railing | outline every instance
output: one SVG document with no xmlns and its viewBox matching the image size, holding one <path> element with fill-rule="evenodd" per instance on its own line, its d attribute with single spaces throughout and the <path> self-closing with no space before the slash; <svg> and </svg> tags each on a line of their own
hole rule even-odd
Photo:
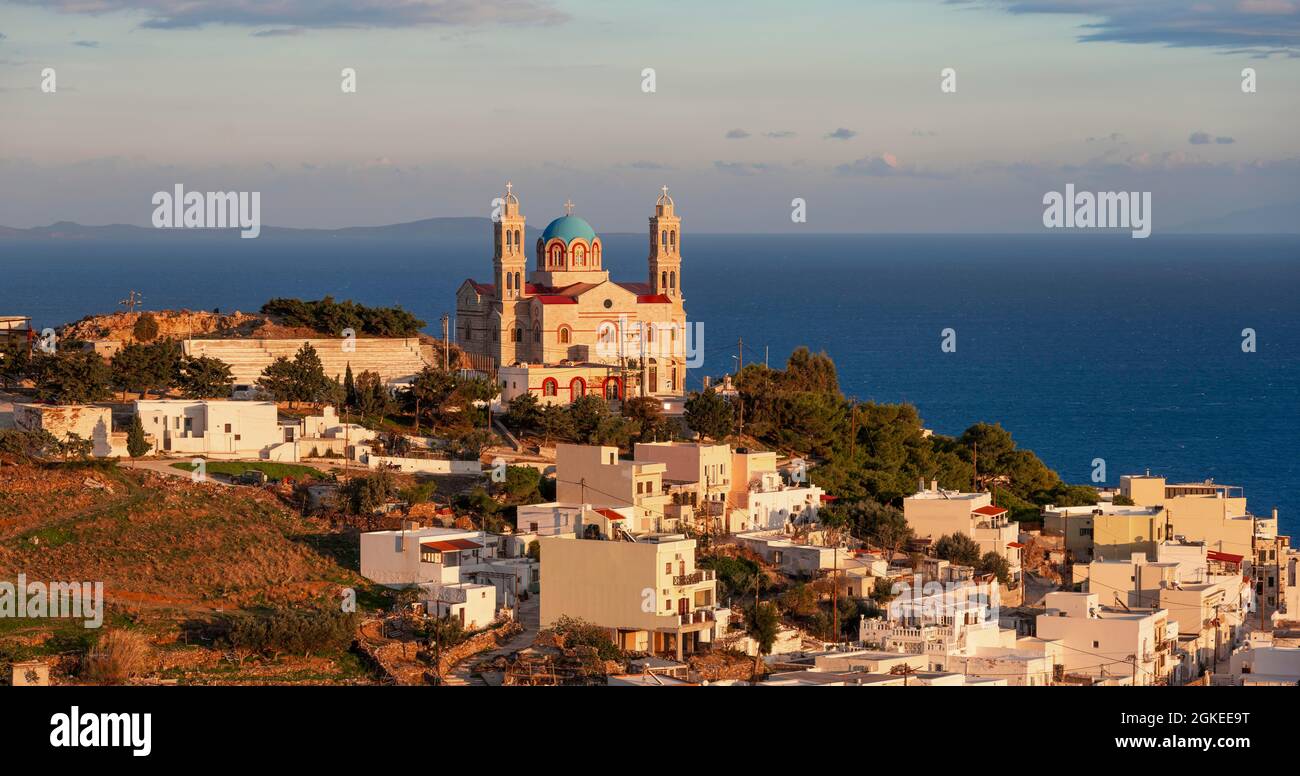
<svg viewBox="0 0 1300 776">
<path fill-rule="evenodd" d="M 714 571 L 710 570 L 698 570 L 693 573 L 673 576 L 673 580 L 672 584 L 675 586 L 684 586 L 693 585 L 708 581 L 713 581 L 714 577 Z"/>
<path fill-rule="evenodd" d="M 679 614 L 680 623 L 683 625 L 697 624 L 711 622 L 715 621 L 714 611 L 706 609 L 702 609 L 692 612 Z"/>
</svg>

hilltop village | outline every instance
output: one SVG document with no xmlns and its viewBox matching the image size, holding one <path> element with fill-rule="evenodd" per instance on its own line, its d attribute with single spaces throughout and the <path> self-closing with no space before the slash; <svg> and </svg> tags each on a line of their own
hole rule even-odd
<svg viewBox="0 0 1300 776">
<path fill-rule="evenodd" d="M 0 682 L 19 684 L 318 683 L 456 685 L 1251 685 L 1300 683 L 1300 554 L 1278 530 L 1278 516 L 1252 514 L 1241 488 L 1213 482 L 1170 482 L 1156 472 L 1126 473 L 1110 486 L 1068 484 L 997 424 L 976 423 L 955 438 L 930 432 L 913 406 L 859 402 L 843 395 L 830 357 L 801 348 L 775 369 L 739 351 L 734 373 L 687 379 L 698 349 L 687 314 L 681 218 L 665 187 L 650 208 L 646 275 L 616 282 L 604 268 L 602 240 L 570 204 L 532 240 L 518 196 L 508 184 L 489 234 L 491 279 L 463 281 L 438 337 L 408 311 L 334 300 L 272 299 L 256 313 L 142 310 L 133 292 L 121 311 L 38 332 L 21 312 L 0 318 L 0 574 Z M 14 605 L 60 581 L 103 581 L 103 627 L 47 616 L 23 616 Z"/>
</svg>

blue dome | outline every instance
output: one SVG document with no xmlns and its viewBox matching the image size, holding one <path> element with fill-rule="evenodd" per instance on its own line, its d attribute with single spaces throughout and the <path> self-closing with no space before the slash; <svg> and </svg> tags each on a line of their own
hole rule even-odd
<svg viewBox="0 0 1300 776">
<path fill-rule="evenodd" d="M 542 239 L 544 243 L 550 241 L 553 237 L 561 240 L 567 245 L 573 240 L 579 238 L 583 239 L 590 243 L 596 238 L 596 234 L 591 226 L 581 217 L 567 215 L 551 221 L 543 232 Z"/>
</svg>

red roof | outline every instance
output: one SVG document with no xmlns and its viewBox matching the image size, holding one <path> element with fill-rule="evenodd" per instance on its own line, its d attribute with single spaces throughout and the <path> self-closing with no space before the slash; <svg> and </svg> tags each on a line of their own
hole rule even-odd
<svg viewBox="0 0 1300 776">
<path fill-rule="evenodd" d="M 438 551 L 454 551 L 474 549 L 481 549 L 482 545 L 466 539 L 452 539 L 454 540 L 431 541 L 421 542 L 422 547 Z"/>
<path fill-rule="evenodd" d="M 611 520 L 625 520 L 624 516 L 612 510 L 605 508 L 598 508 L 598 509 L 593 510 Z"/>
<path fill-rule="evenodd" d="M 827 494 L 823 494 L 819 497 L 821 502 L 831 502 L 836 501 L 838 497 L 831 495 Z"/>
<path fill-rule="evenodd" d="M 1241 564 L 1244 556 L 1240 555 L 1231 554 L 1210 550 L 1207 553 L 1207 559 L 1217 561 L 1237 564 Z"/>
<path fill-rule="evenodd" d="M 554 295 L 541 295 L 534 297 L 542 304 L 577 304 L 578 300 L 573 297 Z"/>
<path fill-rule="evenodd" d="M 992 517 L 1007 513 L 1007 509 L 995 506 L 989 505 L 972 510 L 971 512 Z"/>
<path fill-rule="evenodd" d="M 637 300 L 638 303 L 671 303 L 671 301 L 667 295 L 661 294 L 650 294 L 646 295 L 638 295 Z"/>
<path fill-rule="evenodd" d="M 1026 545 L 1017 541 L 1012 541 L 1014 542 L 1009 542 L 1007 546 L 1011 548 L 1019 549 L 1025 547 Z"/>
</svg>

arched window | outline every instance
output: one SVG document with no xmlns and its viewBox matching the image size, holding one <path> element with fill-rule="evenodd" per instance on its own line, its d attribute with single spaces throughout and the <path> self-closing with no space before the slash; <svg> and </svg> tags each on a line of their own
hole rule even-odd
<svg viewBox="0 0 1300 776">
<path fill-rule="evenodd" d="M 599 242 L 595 242 L 593 245 L 593 265 L 597 268 L 599 268 L 601 256 L 601 246 Z"/>
<path fill-rule="evenodd" d="M 572 263 L 576 266 L 583 266 L 586 262 L 586 247 L 580 243 L 573 246 L 572 251 Z"/>
<path fill-rule="evenodd" d="M 535 323 L 532 330 L 534 344 L 541 344 L 541 331 L 539 325 Z"/>
<path fill-rule="evenodd" d="M 661 240 L 660 242 L 661 246 L 667 246 L 668 242 L 668 233 L 666 229 L 661 232 Z"/>
<path fill-rule="evenodd" d="M 514 283 L 516 291 L 522 291 L 523 287 L 521 281 L 520 273 L 516 272 L 514 275 Z"/>
<path fill-rule="evenodd" d="M 543 381 L 542 388 L 542 395 L 548 397 L 556 396 L 558 392 L 558 384 L 556 380 L 552 378 L 547 378 Z"/>
<path fill-rule="evenodd" d="M 598 342 L 602 344 L 606 344 L 613 345 L 616 341 L 616 327 L 614 323 L 609 321 L 605 321 L 600 324 L 598 328 Z"/>
<path fill-rule="evenodd" d="M 553 267 L 557 267 L 562 265 L 564 260 L 564 246 L 559 243 L 555 243 L 550 248 L 548 258 L 548 264 Z"/>
<path fill-rule="evenodd" d="M 584 379 L 580 377 L 576 377 L 571 380 L 570 384 L 571 400 L 575 399 L 586 394 L 586 384 Z"/>
<path fill-rule="evenodd" d="M 569 344 L 571 340 L 571 330 L 566 326 L 561 326 L 558 330 L 557 335 L 559 344 Z"/>
<path fill-rule="evenodd" d="M 617 400 L 621 398 L 622 392 L 619 378 L 611 376 L 606 378 L 603 385 L 603 392 L 605 400 Z"/>
<path fill-rule="evenodd" d="M 667 288 L 668 277 L 666 271 L 661 272 L 661 277 L 660 284 L 661 290 Z"/>
<path fill-rule="evenodd" d="M 506 283 L 506 290 L 508 291 L 513 290 L 513 276 L 511 273 L 507 273 L 505 277 Z"/>
<path fill-rule="evenodd" d="M 514 232 L 514 242 L 516 246 L 521 246 L 521 232 L 517 228 Z"/>
<path fill-rule="evenodd" d="M 513 329 L 512 336 L 512 342 L 518 343 L 523 340 L 523 332 L 522 328 L 517 327 Z"/>
<path fill-rule="evenodd" d="M 669 288 L 676 290 L 676 275 L 675 271 L 670 272 L 669 279 Z"/>
<path fill-rule="evenodd" d="M 676 252 L 677 241 L 676 238 L 676 231 L 674 230 L 670 232 L 670 244 L 673 252 Z"/>
<path fill-rule="evenodd" d="M 509 250 L 513 245 L 513 234 L 510 230 L 506 230 L 505 234 L 506 238 L 506 245 Z"/>
</svg>

